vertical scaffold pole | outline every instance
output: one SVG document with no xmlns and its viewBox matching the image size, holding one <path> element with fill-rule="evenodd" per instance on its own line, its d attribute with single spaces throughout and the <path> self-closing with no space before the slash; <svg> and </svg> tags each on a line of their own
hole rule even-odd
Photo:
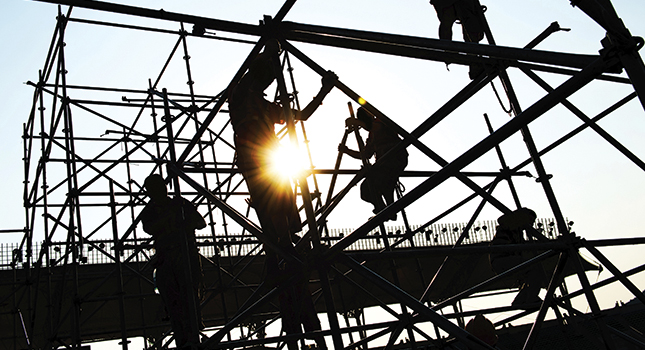
<svg viewBox="0 0 645 350">
<path fill-rule="evenodd" d="M 121 345 L 123 350 L 128 350 L 126 315 L 124 296 L 123 275 L 123 271 L 121 263 L 121 253 L 123 249 L 119 242 L 118 230 L 117 223 L 116 200 L 114 192 L 114 184 L 111 179 L 109 182 L 109 194 L 110 203 L 109 203 L 111 215 L 111 224 L 113 236 L 115 261 L 117 269 L 117 274 L 116 278 L 117 282 L 117 288 L 119 308 L 119 316 L 121 331 Z"/>
</svg>

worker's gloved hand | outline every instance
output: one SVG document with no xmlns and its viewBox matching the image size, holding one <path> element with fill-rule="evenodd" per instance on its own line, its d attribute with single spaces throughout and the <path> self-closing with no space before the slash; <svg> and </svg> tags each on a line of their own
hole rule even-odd
<svg viewBox="0 0 645 350">
<path fill-rule="evenodd" d="M 282 113 L 283 112 L 282 108 L 278 103 L 272 102 L 273 103 L 268 103 L 265 108 L 265 111 L 267 118 L 275 123 L 282 124 L 284 123 L 284 119 Z"/>
<path fill-rule="evenodd" d="M 338 147 L 338 151 L 342 153 L 346 153 L 348 149 L 344 144 L 339 144 Z"/>
<path fill-rule="evenodd" d="M 291 111 L 294 117 L 294 120 L 302 120 L 302 112 L 298 110 L 292 108 Z"/>
<path fill-rule="evenodd" d="M 351 130 L 352 130 L 356 127 L 363 127 L 366 125 L 361 121 L 353 117 L 350 117 L 345 120 L 345 126 Z"/>
<path fill-rule="evenodd" d="M 338 76 L 332 71 L 328 71 L 324 74 L 322 78 L 322 82 L 323 86 L 330 88 L 331 88 L 335 85 L 338 80 Z"/>
</svg>

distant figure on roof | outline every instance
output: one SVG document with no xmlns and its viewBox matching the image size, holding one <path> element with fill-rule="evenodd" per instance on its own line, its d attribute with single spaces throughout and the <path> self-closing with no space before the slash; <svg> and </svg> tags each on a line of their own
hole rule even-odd
<svg viewBox="0 0 645 350">
<path fill-rule="evenodd" d="M 439 31 L 439 38 L 445 40 L 452 40 L 453 33 L 452 28 L 455 22 L 458 20 L 462 27 L 463 41 L 478 43 L 484 38 L 484 27 L 481 20 L 483 9 L 477 0 L 431 0 L 430 2 L 434 7 L 440 22 Z M 472 80 L 483 71 L 482 67 L 478 65 L 471 65 L 469 75 Z"/>
<path fill-rule="evenodd" d="M 234 139 L 237 155 L 236 163 L 245 179 L 251 197 L 250 202 L 257 214 L 264 234 L 285 252 L 298 258 L 291 236 L 302 230 L 302 226 L 290 180 L 274 176 L 269 172 L 271 151 L 280 146 L 274 130 L 274 124 L 281 124 L 285 122 L 284 108 L 279 103 L 266 101 L 264 91 L 273 83 L 281 72 L 279 59 L 280 45 L 277 40 L 271 39 L 266 44 L 263 51 L 254 59 L 246 73 L 232 90 L 229 96 L 229 114 L 235 134 Z M 301 267 L 288 264 L 279 265 L 280 257 L 270 249 L 266 249 L 266 265 L 267 277 L 282 283 L 291 277 L 297 275 L 301 276 L 295 284 L 289 285 L 279 297 L 283 329 L 288 334 L 301 333 L 301 323 L 306 332 L 320 330 L 321 326 L 316 314 L 308 287 L 308 279 Z M 322 79 L 322 87 L 314 99 L 301 111 L 294 111 L 295 119 L 302 120 L 308 119 L 333 87 L 338 77 L 330 71 Z M 287 342 L 288 348 L 292 350 L 299 349 L 295 339 Z M 316 340 L 319 348 L 326 349 L 324 338 L 320 337 Z"/>
<path fill-rule="evenodd" d="M 401 140 L 397 133 L 388 127 L 381 121 L 373 116 L 361 106 L 357 111 L 357 118 L 348 118 L 345 123 L 347 127 L 361 127 L 370 132 L 362 152 L 353 150 L 341 143 L 338 147 L 339 151 L 359 160 L 362 156 L 368 159 L 375 155 L 377 163 L 376 167 L 360 185 L 361 198 L 374 206 L 373 212 L 377 213 L 394 202 L 394 194 L 400 177 L 408 163 L 408 154 L 406 149 L 402 149 L 395 154 L 390 155 L 385 162 L 378 163 L 379 159 L 398 144 Z M 386 220 L 396 220 L 396 214 L 391 216 Z"/>
<path fill-rule="evenodd" d="M 498 218 L 498 224 L 496 234 L 491 242 L 491 246 L 514 244 L 522 244 L 526 242 L 523 235 L 523 230 L 532 227 L 537 216 L 531 209 L 526 208 L 522 208 L 503 215 Z M 538 263 L 523 269 L 514 275 L 518 280 L 520 286 L 520 290 L 513 301 L 511 305 L 520 307 L 527 306 L 531 307 L 543 301 L 538 295 L 545 280 L 544 272 L 541 265 Z M 500 274 L 527 261 L 530 257 L 520 252 L 504 252 L 490 253 L 489 258 L 492 269 L 496 274 Z"/>
<path fill-rule="evenodd" d="M 178 348 L 194 346 L 200 343 L 200 329 L 194 329 L 190 317 L 191 302 L 197 303 L 194 306 L 197 313 L 197 328 L 203 328 L 199 304 L 201 300 L 203 289 L 201 262 L 200 257 L 196 243 L 195 230 L 204 228 L 206 224 L 203 218 L 192 204 L 187 200 L 179 196 L 169 198 L 164 179 L 159 175 L 153 174 L 146 178 L 144 185 L 148 196 L 150 200 L 141 213 L 141 220 L 144 231 L 153 237 L 156 254 L 153 264 L 156 270 L 155 275 L 156 284 L 170 318 L 176 344 Z M 188 251 L 188 256 L 183 255 L 184 251 Z"/>
</svg>

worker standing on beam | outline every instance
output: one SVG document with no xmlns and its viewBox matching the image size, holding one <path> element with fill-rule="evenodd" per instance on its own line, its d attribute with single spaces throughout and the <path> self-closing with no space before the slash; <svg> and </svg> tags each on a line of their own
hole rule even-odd
<svg viewBox="0 0 645 350">
<path fill-rule="evenodd" d="M 482 22 L 483 11 L 485 11 L 485 6 L 480 6 L 478 0 L 431 0 L 430 2 L 434 7 L 440 22 L 439 29 L 439 38 L 443 40 L 452 40 L 453 33 L 452 28 L 455 22 L 459 21 L 462 27 L 463 41 L 468 42 L 479 43 L 484 37 L 484 25 Z M 476 65 L 470 65 L 469 77 L 473 79 L 482 72 L 482 68 Z"/>
</svg>

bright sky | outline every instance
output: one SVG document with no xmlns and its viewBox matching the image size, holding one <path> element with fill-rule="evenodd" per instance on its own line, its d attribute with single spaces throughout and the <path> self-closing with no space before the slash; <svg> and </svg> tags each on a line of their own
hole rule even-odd
<svg viewBox="0 0 645 350">
<path fill-rule="evenodd" d="M 590 240 L 595 239 L 641 236 L 642 210 L 645 205 L 645 174 L 593 131 L 587 130 L 543 158 L 547 172 L 553 175 L 552 184 L 564 215 L 575 222 L 574 229 L 577 234 Z M 22 205 L 23 175 L 22 125 L 29 115 L 33 89 L 23 83 L 30 80 L 35 82 L 44 62 L 54 28 L 57 11 L 55 5 L 30 1 L 4 0 L 0 6 L 0 85 L 4 98 L 0 108 L 0 138 L 3 142 L 1 182 L 0 229 L 12 229 L 25 227 Z M 451 65 L 449 72 L 443 63 L 409 59 L 293 43 L 324 68 L 334 71 L 343 82 L 407 130 L 411 131 L 469 82 L 467 68 Z M 170 36 L 91 26 L 74 23 L 68 27 L 66 51 L 70 84 L 146 89 L 148 78 L 155 79 L 177 38 Z M 572 31 L 555 33 L 537 48 L 543 50 L 593 54 L 598 52 L 604 31 L 581 11 L 571 6 L 568 0 L 499 0 L 492 2 L 481 1 L 489 7 L 486 15 L 498 46 L 522 47 L 554 21 Z M 425 0 L 385 1 L 364 0 L 356 1 L 301 1 L 297 2 L 285 19 L 289 21 L 424 37 L 437 38 L 438 21 L 434 9 Z M 488 134 L 482 114 L 489 114 L 495 129 L 509 120 L 488 86 L 422 138 L 423 142 L 448 161 L 457 157 Z M 224 88 L 250 50 L 251 45 L 211 42 L 199 47 L 200 42 L 189 38 L 194 85 L 198 93 L 214 95 Z M 254 24 L 265 15 L 275 15 L 283 1 L 132 1 L 119 1 L 137 6 Z M 342 136 L 349 98 L 335 89 L 306 125 L 316 167 L 323 169 L 332 168 L 336 157 L 336 147 Z M 598 123 L 639 157 L 645 156 L 645 115 L 638 101 L 633 101 Z M 411 223 L 422 224 L 471 193 L 457 181 L 449 181 L 408 208 Z M 571 101 L 591 118 L 634 90 L 630 87 L 616 83 L 594 82 L 572 97 Z M 560 106 L 529 125 L 537 146 L 541 149 L 579 125 L 581 120 Z M 330 227 L 359 227 L 371 214 L 368 204 L 359 201 L 357 187 L 330 217 Z M 523 205 L 534 209 L 540 218 L 553 216 L 540 185 L 530 178 L 518 178 L 516 182 Z M 630 0 L 614 0 L 614 7 L 634 36 L 645 36 L 645 2 Z M 509 72 L 523 109 L 544 96 L 544 91 L 516 69 Z M 179 24 L 75 9 L 72 16 L 175 29 Z M 303 104 L 317 92 L 321 79 L 300 64 L 295 63 L 296 84 Z M 642 246 L 602 250 L 618 267 L 625 270 L 642 263 Z M 507 161 L 512 167 L 529 156 L 520 136 L 516 135 L 501 145 Z M 439 170 L 439 166 L 412 148 L 408 170 Z M 495 154 L 491 152 L 465 169 L 473 171 L 495 171 L 500 168 Z M 612 306 L 616 300 L 628 301 L 632 297 L 621 287 L 607 289 L 601 302 L 604 307 Z M 187 90 L 184 74 L 170 75 L 160 85 Z M 476 203 L 448 217 L 445 222 L 467 221 Z M 488 205 L 480 217 L 483 221 L 496 219 L 500 212 Z M 510 208 L 513 204 L 506 187 L 500 185 L 496 193 Z M 0 242 L 18 242 L 22 236 L 16 234 L 3 234 Z M 565 77 L 539 74 L 555 87 Z M 422 180 L 408 178 L 402 182 L 409 190 Z M 342 168 L 357 168 L 359 163 L 345 158 Z M 645 285 L 643 275 L 631 279 L 642 289 Z M 455 39 L 461 40 L 460 27 L 454 26 Z M 183 61 L 170 67 L 182 73 Z M 524 168 L 535 175 L 534 166 Z M 501 84 L 495 79 L 496 88 L 501 91 Z M 605 270 L 599 278 L 611 276 Z M 233 35 L 217 33 L 225 38 Z"/>
</svg>

